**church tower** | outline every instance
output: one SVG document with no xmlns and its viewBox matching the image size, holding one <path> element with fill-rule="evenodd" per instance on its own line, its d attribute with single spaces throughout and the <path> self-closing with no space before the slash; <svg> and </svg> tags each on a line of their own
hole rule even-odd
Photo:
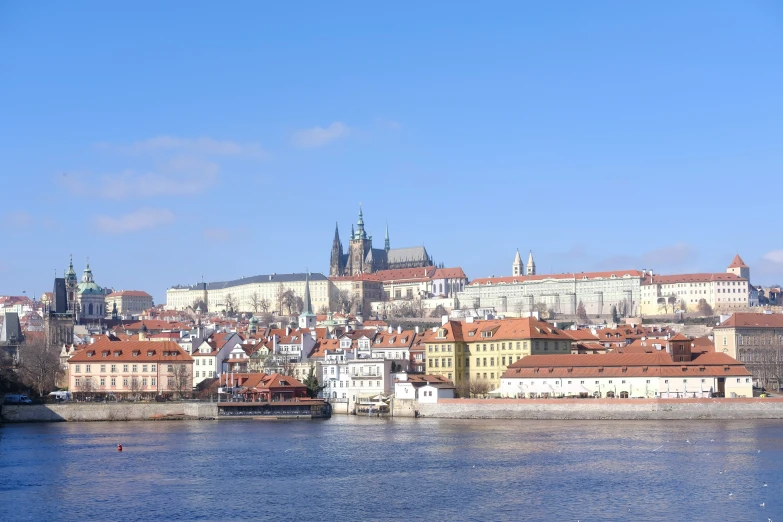
<svg viewBox="0 0 783 522">
<path fill-rule="evenodd" d="M 527 264 L 527 275 L 536 275 L 536 267 L 535 263 L 533 259 L 532 251 L 530 251 L 529 256 L 529 258 Z"/>
<path fill-rule="evenodd" d="M 389 252 L 390 248 L 390 243 L 388 227 L 388 222 L 386 225 L 385 235 L 384 248 L 387 253 Z"/>
<path fill-rule="evenodd" d="M 65 280 L 65 288 L 66 292 L 67 308 L 72 314 L 76 312 L 77 291 L 78 283 L 76 273 L 73 266 L 72 256 L 71 254 L 68 268 L 66 271 L 64 276 Z"/>
<path fill-rule="evenodd" d="M 316 325 L 316 317 L 312 311 L 312 307 L 309 284 L 309 272 L 306 276 L 304 297 L 303 304 L 304 308 L 298 319 L 298 325 L 300 329 L 314 329 Z"/>
<path fill-rule="evenodd" d="M 335 228 L 335 233 L 332 246 L 330 261 L 330 276 L 338 276 L 343 275 L 345 267 L 344 265 L 343 248 L 339 236 L 339 232 L 337 222 Z"/>
<path fill-rule="evenodd" d="M 737 254 L 727 269 L 727 273 L 732 273 L 740 277 L 750 281 L 750 269 L 744 262 L 738 254 Z"/>
<path fill-rule="evenodd" d="M 524 275 L 523 272 L 523 267 L 520 254 L 518 249 L 517 249 L 515 258 L 512 267 L 512 276 L 520 276 Z"/>
<path fill-rule="evenodd" d="M 363 214 L 361 204 L 356 229 L 351 238 L 349 249 L 349 258 L 350 272 L 345 275 L 357 275 L 367 271 L 371 271 L 373 267 L 365 267 L 365 259 L 371 247 L 371 237 L 368 236 L 364 228 Z"/>
</svg>

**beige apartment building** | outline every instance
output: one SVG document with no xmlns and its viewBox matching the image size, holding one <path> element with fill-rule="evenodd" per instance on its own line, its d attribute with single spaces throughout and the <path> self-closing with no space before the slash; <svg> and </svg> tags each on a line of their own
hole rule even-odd
<svg viewBox="0 0 783 522">
<path fill-rule="evenodd" d="M 749 313 L 735 313 L 714 329 L 715 351 L 725 353 L 745 364 L 748 369 L 753 375 L 755 384 L 777 391 L 783 382 L 783 314 Z"/>
<path fill-rule="evenodd" d="M 422 342 L 425 346 L 426 364 L 426 374 L 439 375 L 456 382 L 466 380 L 485 380 L 493 387 L 499 386 L 501 377 L 509 365 L 528 355 L 535 354 L 569 354 L 571 349 L 571 339 L 563 331 L 544 321 L 539 320 L 533 317 L 519 319 L 448 321 L 438 327 L 424 332 Z"/>
<path fill-rule="evenodd" d="M 124 291 L 114 292 L 106 296 L 105 300 L 107 312 L 111 313 L 115 304 L 118 314 L 123 315 L 127 314 L 134 315 L 138 315 L 154 306 L 153 299 L 151 295 L 143 291 Z"/>
<path fill-rule="evenodd" d="M 176 342 L 170 341 L 157 342 L 137 341 L 110 341 L 105 337 L 77 352 L 68 359 L 69 381 L 69 391 L 89 395 L 135 395 L 148 398 L 160 395 L 189 395 L 192 389 L 193 359 Z"/>
<path fill-rule="evenodd" d="M 700 311 L 700 304 L 702 300 L 717 313 L 746 309 L 750 304 L 750 269 L 737 254 L 725 273 L 711 273 L 668 275 L 656 275 L 647 272 L 641 282 L 641 297 L 640 314 L 645 315 L 654 315 L 671 314 L 676 311 L 691 312 Z"/>
</svg>

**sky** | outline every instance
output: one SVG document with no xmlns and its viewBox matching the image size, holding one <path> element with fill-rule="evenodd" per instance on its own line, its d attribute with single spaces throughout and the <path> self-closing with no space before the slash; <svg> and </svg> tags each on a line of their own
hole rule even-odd
<svg viewBox="0 0 783 522">
<path fill-rule="evenodd" d="M 0 295 L 51 291 L 55 270 L 60 277 L 72 253 L 79 275 L 88 257 L 98 285 L 147 291 L 162 303 L 168 286 L 262 274 L 311 271 L 327 273 L 335 222 L 345 243 L 362 203 L 366 226 L 380 248 L 387 221 L 393 248 L 424 244 L 437 263 L 462 267 L 469 278 L 509 275 L 516 249 L 533 252 L 539 273 L 646 268 L 661 273 L 722 272 L 738 252 L 749 266 L 753 284 L 783 283 L 783 215 L 780 202 L 783 176 L 783 5 L 778 2 L 302 2 L 52 2 L 0 1 L 0 217 L 4 237 L 0 257 Z"/>
</svg>

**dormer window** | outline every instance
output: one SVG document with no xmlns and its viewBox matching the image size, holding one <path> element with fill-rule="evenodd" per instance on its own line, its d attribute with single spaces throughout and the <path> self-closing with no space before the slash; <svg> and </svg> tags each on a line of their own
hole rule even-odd
<svg viewBox="0 0 783 522">
<path fill-rule="evenodd" d="M 103 351 L 102 354 L 103 357 L 108 357 L 109 355 L 109 351 Z"/>
<path fill-rule="evenodd" d="M 115 357 L 119 357 L 121 353 L 120 351 L 115 351 L 114 354 Z"/>
<path fill-rule="evenodd" d="M 132 354 L 133 357 L 138 357 L 140 355 L 140 351 L 136 350 L 137 351 L 133 351 Z"/>
</svg>

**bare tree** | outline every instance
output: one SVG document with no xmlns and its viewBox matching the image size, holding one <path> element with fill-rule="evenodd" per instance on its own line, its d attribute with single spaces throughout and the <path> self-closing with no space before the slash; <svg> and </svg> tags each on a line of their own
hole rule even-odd
<svg viewBox="0 0 783 522">
<path fill-rule="evenodd" d="M 341 290 L 338 295 L 338 302 L 339 310 L 346 314 L 353 312 L 356 300 L 356 296 L 351 291 L 347 290 Z"/>
<path fill-rule="evenodd" d="M 190 368 L 185 364 L 175 364 L 173 367 L 172 377 L 174 390 L 177 392 L 179 398 L 181 399 L 185 397 L 186 393 L 192 390 L 192 380 Z"/>
<path fill-rule="evenodd" d="M 436 306 L 436 308 L 430 313 L 430 317 L 435 318 L 440 318 L 444 315 L 448 315 L 448 313 L 445 308 L 441 305 L 440 304 Z"/>
<path fill-rule="evenodd" d="M 324 305 L 322 305 L 318 310 L 318 314 L 321 315 L 326 315 L 329 313 L 329 309 L 328 306 Z"/>
<path fill-rule="evenodd" d="M 455 390 L 458 397 L 463 398 L 470 398 L 470 381 L 466 379 L 461 379 L 455 382 Z"/>
<path fill-rule="evenodd" d="M 19 347 L 19 369 L 23 383 L 31 388 L 41 397 L 56 388 L 57 380 L 63 373 L 59 350 L 56 345 L 51 345 L 42 339 L 24 341 Z"/>
<path fill-rule="evenodd" d="M 684 299 L 680 299 L 678 306 L 679 310 L 683 312 L 687 312 L 687 304 L 685 300 Z"/>
<path fill-rule="evenodd" d="M 237 300 L 233 297 L 231 293 L 226 295 L 224 302 L 225 308 L 227 313 L 231 315 L 237 310 Z"/>
<path fill-rule="evenodd" d="M 261 299 L 257 291 L 251 294 L 250 298 L 250 302 L 251 308 L 252 308 L 254 313 L 258 313 L 259 310 L 261 306 Z"/>
<path fill-rule="evenodd" d="M 626 300 L 621 300 L 617 305 L 617 311 L 619 315 L 619 317 L 626 317 L 626 316 L 628 312 L 628 304 Z"/>
<path fill-rule="evenodd" d="M 284 300 L 286 291 L 284 286 L 282 282 L 278 286 L 277 294 L 276 294 L 278 310 L 277 311 L 278 314 L 282 315 L 283 307 Z"/>
<path fill-rule="evenodd" d="M 580 300 L 577 307 L 576 314 L 579 321 L 583 324 L 589 324 L 589 319 L 587 314 L 586 309 L 582 301 Z"/>
<path fill-rule="evenodd" d="M 193 301 L 192 307 L 194 311 L 198 309 L 200 306 L 202 313 L 207 313 L 208 311 L 207 303 L 202 299 L 198 298 Z"/>
<path fill-rule="evenodd" d="M 262 298 L 259 302 L 259 306 L 260 310 L 264 313 L 268 313 L 270 309 L 270 303 L 267 298 Z"/>
<path fill-rule="evenodd" d="M 490 384 L 488 380 L 484 378 L 478 378 L 469 380 L 469 388 L 470 394 L 474 397 L 485 397 L 489 393 L 490 389 Z"/>
<path fill-rule="evenodd" d="M 513 309 L 516 316 L 521 317 L 524 311 L 524 304 L 522 300 L 517 300 L 514 305 Z"/>
<path fill-rule="evenodd" d="M 81 392 L 82 392 L 83 398 L 91 397 L 94 390 L 93 382 L 91 377 L 85 377 L 83 381 L 81 382 L 79 387 Z"/>
<path fill-rule="evenodd" d="M 302 313 L 302 312 L 304 308 L 304 303 L 302 298 L 298 296 L 295 296 L 294 301 L 294 308 L 293 313 L 298 314 Z"/>
<path fill-rule="evenodd" d="M 141 380 L 135 375 L 131 375 L 130 382 L 131 400 L 137 401 L 140 397 L 140 393 L 142 390 Z"/>
<path fill-rule="evenodd" d="M 698 312 L 702 315 L 708 317 L 712 317 L 714 314 L 713 308 L 709 304 L 703 297 L 698 303 Z"/>
<path fill-rule="evenodd" d="M 677 302 L 677 296 L 673 294 L 670 294 L 666 299 L 667 304 L 671 310 L 672 314 L 673 313 L 675 309 L 675 305 Z"/>
<path fill-rule="evenodd" d="M 288 311 L 288 315 L 291 315 L 294 306 L 296 302 L 296 296 L 293 291 L 289 289 L 284 292 L 283 296 L 282 303 Z M 281 310 L 282 313 L 282 307 Z"/>
</svg>

